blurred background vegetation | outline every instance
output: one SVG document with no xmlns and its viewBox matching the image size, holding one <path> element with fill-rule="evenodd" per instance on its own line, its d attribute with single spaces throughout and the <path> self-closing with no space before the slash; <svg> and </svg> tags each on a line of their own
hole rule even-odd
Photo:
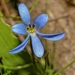
<svg viewBox="0 0 75 75">
<path fill-rule="evenodd" d="M 27 5 L 27 6 L 30 11 L 31 17 L 33 21 L 35 17 L 42 13 L 44 13 L 48 14 L 49 18 L 49 20 L 46 26 L 42 29 L 40 31 L 44 33 L 56 33 L 64 31 L 66 34 L 64 38 L 62 40 L 58 41 L 55 43 L 51 41 L 47 41 L 43 39 L 40 37 L 38 37 L 42 40 L 45 50 L 49 50 L 47 51 L 50 52 L 48 57 L 50 58 L 50 63 L 54 63 L 51 61 L 53 61 L 54 53 L 55 53 L 54 48 L 56 49 L 56 68 L 55 66 L 56 71 L 60 70 L 61 68 L 65 66 L 72 61 L 75 60 L 75 0 L 0 0 L 0 11 L 1 11 L 3 15 L 2 19 L 0 14 L 0 20 L 3 20 L 4 21 L 0 21 L 0 47 L 0 63 L 6 65 L 11 66 L 17 66 L 20 67 L 21 65 L 26 69 L 23 69 L 13 71 L 7 69 L 8 70 L 1 69 L 2 73 L 2 75 L 33 75 L 38 69 L 38 71 L 37 75 L 41 75 L 38 73 L 42 70 L 36 68 L 34 72 L 32 68 L 34 66 L 30 65 L 32 61 L 32 59 L 30 55 L 31 47 L 30 49 L 29 43 L 26 47 L 24 51 L 18 54 L 14 55 L 10 55 L 8 52 L 8 51 L 16 46 L 22 42 L 25 38 L 24 36 L 20 35 L 18 35 L 14 36 L 12 32 L 10 27 L 4 24 L 6 23 L 10 25 L 11 26 L 17 23 L 21 22 L 21 19 L 19 15 L 17 7 L 19 3 L 23 3 Z M 69 67 L 64 71 L 60 74 L 58 75 L 75 75 L 75 64 L 73 64 L 73 65 Z M 43 59 L 40 59 L 43 67 L 44 63 Z M 35 61 L 39 60 L 36 57 L 35 56 Z M 43 55 L 45 56 L 48 54 L 46 53 Z M 41 66 L 37 64 L 37 65 L 41 67 Z M 14 70 L 14 67 L 13 68 L 13 70 Z M 7 68 L 6 66 L 5 68 Z M 5 41 L 2 41 L 3 40 Z M 4 74 L 5 73 L 7 74 Z"/>
</svg>

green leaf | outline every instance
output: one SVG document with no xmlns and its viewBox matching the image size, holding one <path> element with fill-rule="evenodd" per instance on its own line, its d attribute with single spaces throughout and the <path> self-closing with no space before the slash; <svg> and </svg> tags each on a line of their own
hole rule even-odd
<svg viewBox="0 0 75 75">
<path fill-rule="evenodd" d="M 30 62 L 30 57 L 28 53 L 26 52 L 21 52 L 17 54 L 9 54 L 9 51 L 15 47 L 20 44 L 20 43 L 19 39 L 12 34 L 11 27 L 2 20 L 1 17 L 2 15 L 0 11 L 0 57 L 4 58 L 3 59 L 2 61 L 4 65 L 13 66 L 22 65 L 28 62 Z"/>
</svg>

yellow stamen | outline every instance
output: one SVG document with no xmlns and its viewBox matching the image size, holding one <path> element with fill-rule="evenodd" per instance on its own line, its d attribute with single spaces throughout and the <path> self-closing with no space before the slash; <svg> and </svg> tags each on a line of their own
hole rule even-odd
<svg viewBox="0 0 75 75">
<path fill-rule="evenodd" d="M 34 27 L 30 27 L 26 30 L 28 30 L 28 32 L 32 33 L 36 30 L 35 29 Z"/>
</svg>

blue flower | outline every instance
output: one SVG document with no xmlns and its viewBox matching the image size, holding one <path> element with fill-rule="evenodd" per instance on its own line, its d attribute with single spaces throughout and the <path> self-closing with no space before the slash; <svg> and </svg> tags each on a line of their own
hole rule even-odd
<svg viewBox="0 0 75 75">
<path fill-rule="evenodd" d="M 39 32 L 38 30 L 44 27 L 45 25 L 48 21 L 48 16 L 46 14 L 42 14 L 38 16 L 34 19 L 34 22 L 31 21 L 30 14 L 26 6 L 22 3 L 21 4 L 20 3 L 18 7 L 19 13 L 20 14 L 22 21 L 23 19 L 24 24 L 20 23 L 16 24 L 13 26 L 12 27 L 12 31 L 18 34 L 24 34 L 22 35 L 28 34 L 28 36 L 26 38 L 20 45 L 13 49 L 8 53 L 13 54 L 14 54 L 19 52 L 23 50 L 24 50 L 24 49 L 26 46 L 28 42 L 28 39 L 31 38 L 33 51 L 36 56 L 38 57 L 42 57 L 44 53 L 44 48 L 40 40 L 37 36 L 37 34 L 38 34 L 44 38 L 48 40 L 56 41 L 62 39 L 64 36 L 65 35 L 64 32 L 55 34 L 44 34 Z"/>
</svg>

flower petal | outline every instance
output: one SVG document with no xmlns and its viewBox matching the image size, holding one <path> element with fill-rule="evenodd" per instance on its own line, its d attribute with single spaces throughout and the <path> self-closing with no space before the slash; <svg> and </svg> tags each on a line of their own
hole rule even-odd
<svg viewBox="0 0 75 75">
<path fill-rule="evenodd" d="M 44 25 L 45 27 L 45 25 L 48 21 L 48 16 L 46 14 L 42 14 L 38 16 L 37 16 L 34 21 L 34 25 L 35 25 L 37 29 L 41 29 Z"/>
<path fill-rule="evenodd" d="M 18 7 L 19 13 L 22 19 L 25 23 L 25 24 L 29 25 L 30 23 L 30 14 L 28 10 L 28 9 L 25 4 L 21 3 L 18 5 Z"/>
<path fill-rule="evenodd" d="M 44 38 L 48 40 L 56 41 L 62 39 L 64 37 L 65 33 L 63 32 L 55 34 L 44 34 L 37 31 L 36 33 L 38 34 Z"/>
<path fill-rule="evenodd" d="M 44 49 L 42 44 L 38 37 L 36 36 L 31 36 L 32 42 L 32 46 L 34 54 L 38 57 L 42 57 L 44 53 Z"/>
<path fill-rule="evenodd" d="M 24 24 L 18 23 L 20 24 L 14 24 L 16 25 L 12 26 L 12 31 L 18 34 L 26 34 L 26 28 Z"/>
<path fill-rule="evenodd" d="M 11 52 L 8 53 L 13 54 L 17 53 L 23 50 L 27 44 L 28 42 L 28 40 L 30 36 L 29 34 L 27 37 L 20 45 L 15 48 L 9 51 Z"/>
</svg>

